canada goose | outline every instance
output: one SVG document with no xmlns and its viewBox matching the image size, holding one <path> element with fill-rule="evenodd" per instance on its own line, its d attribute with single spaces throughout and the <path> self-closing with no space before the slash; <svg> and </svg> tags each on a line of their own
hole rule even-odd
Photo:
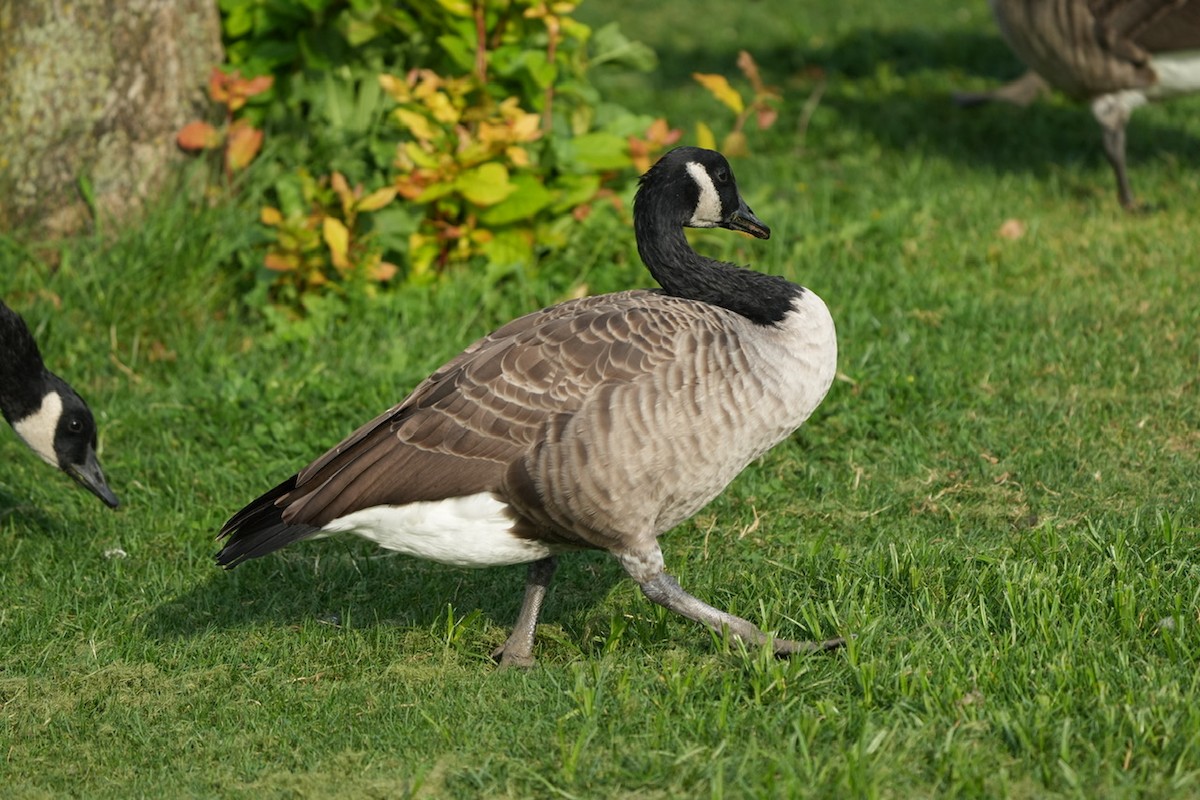
<svg viewBox="0 0 1200 800">
<path fill-rule="evenodd" d="M 822 401 L 836 372 L 836 335 L 829 312 L 820 297 L 785 280 L 700 256 L 688 244 L 682 229 L 721 227 L 768 239 L 769 231 L 741 198 L 727 160 L 714 151 L 685 146 L 668 152 L 642 177 L 633 208 L 638 252 L 662 290 L 634 290 L 573 300 L 518 318 L 472 344 L 416 387 L 408 397 L 233 516 L 218 534 L 229 539 L 215 558 L 227 568 L 311 536 L 349 531 L 403 553 L 453 565 L 480 567 L 530 562 L 523 604 L 511 636 L 492 654 L 504 666 L 529 666 L 537 617 L 559 553 L 591 547 L 612 553 L 651 601 L 749 644 L 770 644 L 779 655 L 838 647 L 840 638 L 817 643 L 772 639 L 748 621 L 709 606 L 684 591 L 666 571 L 657 537 L 702 509 L 752 460 L 792 433 Z"/>
<path fill-rule="evenodd" d="M 1137 207 L 1127 176 L 1125 150 L 1125 128 L 1133 110 L 1147 102 L 1200 91 L 1200 0 L 988 0 L 1002 34 L 1016 55 L 1046 82 L 1073 97 L 1088 101 L 1092 112 L 1102 129 L 1104 152 L 1115 173 L 1119 200 L 1127 210 Z M 961 93 L 955 98 L 966 106 L 997 98 L 1025 106 L 1040 90 L 1038 79 L 1027 73 L 1012 83 L 991 93 Z"/>
<path fill-rule="evenodd" d="M 46 369 L 35 340 L 21 317 L 0 301 L 0 411 L 22 440 L 47 463 L 62 470 L 112 508 L 118 507 L 118 500 L 107 484 L 96 455 L 97 434 L 95 422 L 88 406 L 66 382 Z"/>
</svg>

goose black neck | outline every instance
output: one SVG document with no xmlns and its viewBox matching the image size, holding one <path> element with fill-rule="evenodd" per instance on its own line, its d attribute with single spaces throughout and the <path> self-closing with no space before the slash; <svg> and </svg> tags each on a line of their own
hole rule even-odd
<svg viewBox="0 0 1200 800">
<path fill-rule="evenodd" d="M 657 223 L 650 214 L 635 215 L 635 232 L 640 256 L 654 278 L 668 295 L 704 302 L 733 311 L 760 325 L 773 325 L 781 322 L 792 307 L 792 301 L 803 292 L 802 288 L 778 276 L 765 274 L 701 256 L 689 245 L 681 226 Z"/>
<path fill-rule="evenodd" d="M 47 374 L 37 345 L 23 320 L 12 310 L 0 302 L 0 412 L 10 423 L 24 418 L 38 409 L 47 390 Z"/>
</svg>

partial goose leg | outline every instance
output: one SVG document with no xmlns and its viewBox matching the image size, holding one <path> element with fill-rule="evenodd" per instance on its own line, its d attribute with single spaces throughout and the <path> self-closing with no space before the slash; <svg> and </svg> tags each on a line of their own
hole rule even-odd
<svg viewBox="0 0 1200 800">
<path fill-rule="evenodd" d="M 821 641 L 795 641 L 770 637 L 749 621 L 712 607 L 683 590 L 675 579 L 665 572 L 661 551 L 656 545 L 652 551 L 618 556 L 622 565 L 638 584 L 648 599 L 680 615 L 703 624 L 723 635 L 730 636 L 749 645 L 770 644 L 777 656 L 837 649 L 845 644 L 844 639 L 838 638 Z"/>
<path fill-rule="evenodd" d="M 492 658 L 498 660 L 500 668 L 515 667 L 531 667 L 534 662 L 532 651 L 535 629 L 547 588 L 557 568 L 557 560 L 554 556 L 533 562 L 529 566 L 523 603 L 512 632 L 504 644 L 492 652 Z"/>
<path fill-rule="evenodd" d="M 951 97 L 958 106 L 968 108 L 995 101 L 1005 102 L 1021 107 L 1029 106 L 1039 95 L 1050 92 L 1050 86 L 1034 70 L 1028 70 L 1023 75 L 1007 84 L 993 90 L 981 92 L 954 92 Z"/>
</svg>

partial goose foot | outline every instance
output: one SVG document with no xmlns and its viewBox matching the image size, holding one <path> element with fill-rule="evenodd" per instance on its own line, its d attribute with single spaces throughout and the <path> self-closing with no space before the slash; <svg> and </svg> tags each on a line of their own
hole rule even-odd
<svg viewBox="0 0 1200 800">
<path fill-rule="evenodd" d="M 498 669 L 519 668 L 526 669 L 530 668 L 535 664 L 535 660 L 530 649 L 520 653 L 520 648 L 513 646 L 510 637 L 509 641 L 494 650 L 491 655 L 492 659 L 498 662 Z"/>
<path fill-rule="evenodd" d="M 992 90 L 979 92 L 968 91 L 954 92 L 952 96 L 953 101 L 961 107 L 969 108 L 993 102 L 1004 102 L 1021 107 L 1029 106 L 1039 95 L 1049 93 L 1050 87 L 1036 72 L 1029 70 L 1016 80 Z"/>
<path fill-rule="evenodd" d="M 773 638 L 772 645 L 776 656 L 782 658 L 800 654 L 808 654 L 832 651 L 846 646 L 846 640 L 840 637 L 819 641 L 797 641 Z"/>
</svg>

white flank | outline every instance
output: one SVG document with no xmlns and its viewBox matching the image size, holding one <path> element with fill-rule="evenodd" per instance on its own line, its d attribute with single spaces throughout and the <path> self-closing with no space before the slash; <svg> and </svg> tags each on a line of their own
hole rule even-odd
<svg viewBox="0 0 1200 800">
<path fill-rule="evenodd" d="M 513 520 L 506 512 L 507 505 L 497 500 L 488 492 L 438 501 L 416 502 L 400 506 L 378 506 L 360 510 L 330 522 L 322 530 L 322 534 L 349 532 L 375 542 L 383 548 L 445 564 L 467 567 L 488 567 L 532 562 L 551 555 L 554 551 L 544 543 L 519 537 L 512 532 Z"/>
<path fill-rule="evenodd" d="M 686 167 L 688 172 L 699 187 L 699 199 L 688 226 L 700 228 L 716 227 L 722 220 L 722 204 L 711 177 L 703 165 L 697 162 L 689 162 Z"/>
<path fill-rule="evenodd" d="M 41 406 L 35 413 L 13 423 L 13 428 L 23 441 L 48 464 L 55 467 L 59 466 L 54 447 L 55 434 L 62 413 L 63 405 L 61 396 L 55 391 L 44 396 Z"/>
<path fill-rule="evenodd" d="M 1182 94 L 1200 92 L 1200 51 L 1181 51 L 1153 55 L 1151 65 L 1157 75 L 1158 81 L 1156 85 L 1145 90 L 1149 96 L 1156 99 Z"/>
</svg>

